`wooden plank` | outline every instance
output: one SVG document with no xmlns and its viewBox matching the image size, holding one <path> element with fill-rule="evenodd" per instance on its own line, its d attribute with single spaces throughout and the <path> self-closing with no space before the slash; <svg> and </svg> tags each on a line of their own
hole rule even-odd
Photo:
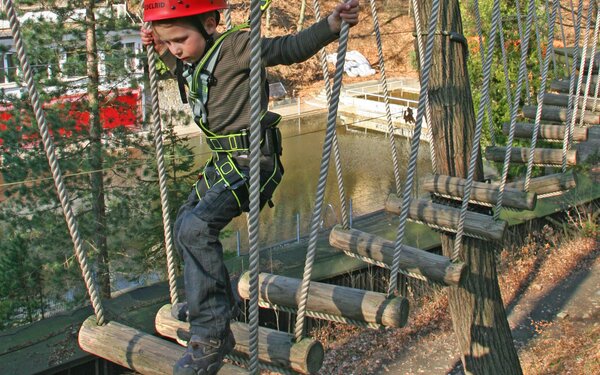
<svg viewBox="0 0 600 375">
<path fill-rule="evenodd" d="M 116 322 L 109 322 L 102 326 L 97 326 L 95 317 L 91 316 L 84 321 L 79 331 L 79 345 L 83 350 L 140 373 L 150 375 L 158 375 L 171 374 L 175 363 L 184 353 L 185 349 L 178 345 Z M 218 375 L 236 375 L 249 374 L 246 370 L 226 363 L 219 371 Z"/>
<path fill-rule="evenodd" d="M 460 209 L 444 205 L 438 204 L 422 199 L 413 199 L 410 204 L 408 215 L 409 219 L 424 223 L 428 225 L 452 232 L 456 232 L 459 223 Z M 465 235 L 472 237 L 499 241 L 503 238 L 506 227 L 506 222 L 502 221 L 496 221 L 490 216 L 469 211 L 467 213 L 464 225 L 464 231 Z M 402 200 L 392 193 L 388 198 L 385 204 L 385 211 L 396 214 L 400 214 Z"/>
<path fill-rule="evenodd" d="M 461 277 L 465 270 L 465 266 L 463 262 L 452 263 L 448 257 L 435 254 L 405 245 L 400 253 L 400 268 L 412 273 L 421 275 L 432 281 L 434 281 L 448 285 L 459 285 Z M 390 269 L 392 265 L 395 248 L 395 243 L 377 236 L 354 229 L 344 229 L 338 225 L 331 230 L 329 240 L 332 247 L 345 251 L 349 251 L 359 255 L 386 264 Z"/>
<path fill-rule="evenodd" d="M 421 186 L 425 191 L 437 194 L 453 199 L 462 200 L 466 184 L 466 179 L 456 177 L 440 175 L 434 175 L 423 178 L 421 182 Z M 503 206 L 509 207 L 517 209 L 533 210 L 535 206 L 537 197 L 534 193 L 529 193 L 514 189 L 505 189 L 502 202 Z M 477 203 L 482 203 L 489 206 L 495 205 L 498 199 L 499 185 L 495 184 L 473 181 L 472 186 L 470 202 Z"/>
<path fill-rule="evenodd" d="M 569 93 L 570 88 L 570 84 L 569 80 L 555 80 L 551 82 L 550 87 L 551 90 L 556 91 L 562 93 Z M 595 85 L 590 85 L 588 93 L 590 95 L 594 95 L 595 91 Z M 581 94 L 585 94 L 585 86 L 583 83 L 580 89 Z M 575 83 L 575 87 L 574 92 L 576 89 L 576 85 Z"/>
<path fill-rule="evenodd" d="M 566 129 L 566 125 L 558 125 L 540 124 L 538 135 L 539 139 L 564 141 L 564 133 Z M 522 122 L 517 122 L 515 125 L 515 137 L 521 138 L 531 139 L 535 124 Z M 588 137 L 588 128 L 576 126 L 573 130 L 572 140 L 580 142 L 586 141 Z M 509 134 L 510 123 L 505 122 L 503 125 L 503 134 Z"/>
<path fill-rule="evenodd" d="M 324 355 L 324 350 L 321 343 L 311 338 L 304 338 L 299 342 L 295 344 L 293 335 L 283 332 L 259 326 L 259 337 L 258 342 L 259 360 L 265 363 L 283 368 L 290 368 L 297 372 L 304 374 L 316 374 L 322 366 Z M 163 336 L 174 339 L 188 341 L 190 337 L 189 328 L 189 323 L 178 320 L 171 316 L 171 304 L 162 307 L 157 313 L 155 321 L 156 331 Z M 231 322 L 231 329 L 236 340 L 235 353 L 244 357 L 249 357 L 249 325 L 239 322 Z"/>
<path fill-rule="evenodd" d="M 385 294 L 352 288 L 321 283 L 313 281 L 310 284 L 308 300 L 306 308 L 309 311 L 347 318 L 352 320 L 392 327 L 402 327 L 407 323 L 409 302 L 403 297 L 387 298 Z M 302 280 L 265 273 L 260 273 L 259 278 L 259 297 L 262 301 L 293 308 L 297 308 L 301 292 L 300 288 Z M 245 272 L 241 277 L 238 286 L 238 292 L 242 298 L 249 299 L 249 272 Z"/>
<path fill-rule="evenodd" d="M 568 113 L 566 108 L 549 106 L 544 105 L 542 108 L 542 121 L 566 122 Z M 600 114 L 589 111 L 584 111 L 583 114 L 579 111 L 577 111 L 576 120 L 578 124 L 583 116 L 583 123 L 591 125 L 600 125 Z M 537 107 L 535 106 L 523 106 L 522 108 L 523 116 L 531 119 L 535 119 Z"/>
<path fill-rule="evenodd" d="M 529 190 L 538 194 L 538 196 L 542 196 L 572 189 L 577 186 L 575 175 L 572 173 L 558 173 L 549 175 L 532 178 L 529 185 Z M 507 187 L 524 190 L 524 180 L 512 182 L 506 184 Z"/>
<path fill-rule="evenodd" d="M 564 107 L 568 107 L 569 101 L 569 94 L 553 93 L 545 93 L 543 101 L 544 105 L 548 105 Z M 588 97 L 587 101 L 585 101 L 586 107 L 585 105 L 586 110 L 592 111 L 594 108 L 594 97 Z M 584 102 L 584 98 L 580 96 L 578 103 L 578 107 L 582 109 Z M 597 102 L 596 112 L 600 111 L 600 102 Z"/>
<path fill-rule="evenodd" d="M 535 150 L 533 163 L 536 165 L 561 166 L 563 151 L 562 149 L 557 149 L 537 148 Z M 510 160 L 513 163 L 527 164 L 528 160 L 530 149 L 526 147 L 513 147 L 511 151 Z M 485 153 L 486 159 L 490 161 L 503 162 L 507 147 L 487 147 Z M 576 150 L 567 150 L 567 165 L 577 165 L 578 159 L 578 154 Z"/>
</svg>

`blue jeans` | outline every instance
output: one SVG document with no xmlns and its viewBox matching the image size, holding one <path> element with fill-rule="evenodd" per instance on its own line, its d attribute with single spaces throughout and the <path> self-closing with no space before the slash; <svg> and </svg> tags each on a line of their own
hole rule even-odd
<svg viewBox="0 0 600 375">
<path fill-rule="evenodd" d="M 243 185 L 236 190 L 241 200 L 239 205 L 234 195 L 222 182 L 213 184 L 219 178 L 213 166 L 209 166 L 205 169 L 203 177 L 199 179 L 185 203 L 179 210 L 174 227 L 175 244 L 184 262 L 184 280 L 191 334 L 214 338 L 223 338 L 228 334 L 232 305 L 235 300 L 231 290 L 229 275 L 223 261 L 223 248 L 219 238 L 220 231 L 233 219 L 248 209 L 248 189 Z M 275 183 L 267 184 L 261 193 L 261 209 L 271 197 L 283 174 L 282 168 L 277 168 Z M 261 185 L 274 176 L 273 171 L 265 171 L 261 171 Z M 204 179 L 209 182 L 210 188 L 206 188 Z M 241 173 L 248 174 L 248 170 L 244 169 Z"/>
</svg>

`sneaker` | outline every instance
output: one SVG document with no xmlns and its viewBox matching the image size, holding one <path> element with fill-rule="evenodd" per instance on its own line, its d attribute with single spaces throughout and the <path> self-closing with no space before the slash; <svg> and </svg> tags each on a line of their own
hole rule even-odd
<svg viewBox="0 0 600 375">
<path fill-rule="evenodd" d="M 230 329 L 228 334 L 224 339 L 203 338 L 197 335 L 193 335 L 190 340 L 186 351 L 182 357 L 174 364 L 173 375 L 212 375 L 216 374 L 223 364 L 223 360 L 226 354 L 230 353 L 235 346 L 235 339 Z"/>
</svg>

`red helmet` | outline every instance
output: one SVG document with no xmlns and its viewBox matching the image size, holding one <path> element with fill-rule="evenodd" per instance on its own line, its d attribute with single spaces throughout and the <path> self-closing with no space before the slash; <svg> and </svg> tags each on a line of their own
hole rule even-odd
<svg viewBox="0 0 600 375">
<path fill-rule="evenodd" d="M 190 16 L 204 13 L 216 10 L 229 8 L 228 7 L 226 0 L 144 0 L 144 21 L 148 22 L 153 21 Z"/>
</svg>

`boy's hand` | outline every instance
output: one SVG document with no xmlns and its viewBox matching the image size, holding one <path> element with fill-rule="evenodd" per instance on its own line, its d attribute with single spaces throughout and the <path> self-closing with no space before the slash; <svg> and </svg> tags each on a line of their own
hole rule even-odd
<svg viewBox="0 0 600 375">
<path fill-rule="evenodd" d="M 359 21 L 358 17 L 359 9 L 359 0 L 348 0 L 337 5 L 327 19 L 332 32 L 337 33 L 341 32 L 341 26 L 343 20 L 351 27 L 356 25 Z"/>
<path fill-rule="evenodd" d="M 141 41 L 144 46 L 153 45 L 156 51 L 160 55 L 166 51 L 167 47 L 165 46 L 163 42 L 156 38 L 155 37 L 151 29 L 149 29 L 142 27 L 140 30 Z"/>
</svg>

